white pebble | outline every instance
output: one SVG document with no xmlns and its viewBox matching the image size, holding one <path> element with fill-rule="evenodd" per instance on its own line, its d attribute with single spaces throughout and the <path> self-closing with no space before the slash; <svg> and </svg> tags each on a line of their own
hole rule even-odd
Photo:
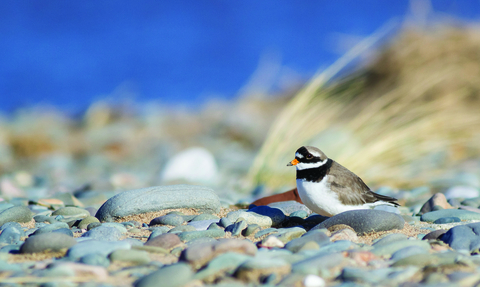
<svg viewBox="0 0 480 287">
<path fill-rule="evenodd" d="M 325 280 L 319 276 L 310 274 L 311 275 L 308 275 L 304 278 L 303 283 L 305 287 L 322 287 L 326 285 Z"/>
</svg>

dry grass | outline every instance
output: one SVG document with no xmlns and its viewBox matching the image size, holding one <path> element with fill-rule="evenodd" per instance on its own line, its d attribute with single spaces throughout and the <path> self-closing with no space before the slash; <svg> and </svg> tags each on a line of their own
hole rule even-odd
<svg viewBox="0 0 480 287">
<path fill-rule="evenodd" d="M 322 74 L 313 78 L 310 83 L 294 97 L 275 121 L 249 173 L 250 179 L 258 183 L 265 183 L 272 187 L 294 184 L 295 171 L 284 166 L 293 158 L 295 150 L 303 145 L 316 145 L 332 158 L 361 176 L 369 183 L 401 185 L 423 183 L 442 173 L 443 169 L 469 157 L 478 157 L 480 151 L 478 147 L 480 119 L 480 38 L 479 27 L 434 27 L 427 30 L 406 29 L 379 52 L 375 60 L 362 70 L 340 81 L 326 83 L 339 68 L 334 67 Z M 355 47 L 351 54 L 362 52 L 364 48 Z M 340 64 L 346 62 L 341 58 Z"/>
</svg>

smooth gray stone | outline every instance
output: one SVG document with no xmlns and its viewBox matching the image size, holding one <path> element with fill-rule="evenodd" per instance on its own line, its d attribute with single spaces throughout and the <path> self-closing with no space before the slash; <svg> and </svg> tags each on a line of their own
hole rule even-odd
<svg viewBox="0 0 480 287">
<path fill-rule="evenodd" d="M 194 226 L 188 225 L 182 225 L 178 226 L 169 230 L 168 233 L 178 233 L 190 231 L 197 231 L 197 230 Z"/>
<path fill-rule="evenodd" d="M 475 251 L 476 249 L 480 249 L 480 222 L 476 223 L 471 223 L 469 224 L 456 226 L 447 231 L 441 238 L 442 241 L 450 245 L 450 247 L 456 250 L 465 250 L 469 252 Z"/>
<path fill-rule="evenodd" d="M 192 226 L 197 230 L 207 230 L 209 226 L 213 223 L 215 223 L 215 224 L 219 222 L 219 219 L 211 219 L 209 220 L 192 221 L 187 224 L 187 225 Z"/>
<path fill-rule="evenodd" d="M 293 213 L 297 212 L 301 212 L 307 214 L 302 218 L 305 218 L 311 211 L 304 205 L 298 202 L 294 201 L 286 201 L 282 202 L 276 202 L 268 204 L 267 206 L 280 209 L 285 214 L 290 214 L 291 217 Z"/>
<path fill-rule="evenodd" d="M 203 213 L 194 217 L 191 221 L 198 221 L 213 220 L 217 220 L 217 223 L 220 219 L 219 217 L 212 214 L 204 213 Z"/>
<path fill-rule="evenodd" d="M 125 234 L 127 233 L 127 229 L 123 224 L 119 223 L 109 222 L 105 222 L 107 223 L 102 223 L 101 227 L 112 227 L 117 229 L 120 233 Z"/>
<path fill-rule="evenodd" d="M 180 226 L 185 222 L 184 218 L 180 215 L 174 214 L 166 214 L 168 215 L 161 216 L 153 219 L 149 224 L 150 226 L 157 225 L 163 225 Z"/>
<path fill-rule="evenodd" d="M 339 240 L 332 243 L 325 245 L 321 246 L 319 250 L 317 251 L 322 252 L 327 252 L 331 253 L 344 251 L 355 248 L 357 245 L 354 243 L 350 241 L 346 240 Z"/>
<path fill-rule="evenodd" d="M 457 209 L 445 209 L 443 210 L 439 210 L 426 213 L 421 216 L 421 221 L 429 222 L 433 222 L 438 219 L 444 217 L 457 217 L 461 219 L 462 220 L 480 220 L 480 213 L 478 213 L 470 211 Z"/>
<path fill-rule="evenodd" d="M 49 233 L 55 230 L 63 228 L 69 228 L 68 224 L 63 222 L 56 222 L 51 224 L 45 225 L 46 226 L 40 228 L 33 233 L 33 235 L 37 235 L 45 233 Z"/>
<path fill-rule="evenodd" d="M 146 264 L 150 262 L 151 262 L 151 260 L 148 254 L 148 252 L 141 250 L 137 250 L 129 249 L 131 250 L 119 249 L 121 250 L 116 250 L 112 252 L 109 256 L 110 260 L 113 261 L 117 261 L 133 263 L 139 265 Z"/>
<path fill-rule="evenodd" d="M 107 200 L 100 208 L 97 212 L 96 216 L 101 222 L 112 221 L 116 218 L 168 209 L 183 208 L 194 208 L 206 212 L 211 212 L 215 213 L 220 211 L 220 202 L 218 197 L 212 189 L 206 187 L 189 185 L 174 185 L 170 186 L 161 186 L 125 191 Z"/>
<path fill-rule="evenodd" d="M 4 202 L 2 203 L 0 203 L 0 212 L 1 212 L 7 209 L 15 206 L 15 205 L 10 203 Z"/>
<path fill-rule="evenodd" d="M 87 210 L 81 208 L 73 207 L 64 207 L 57 210 L 52 213 L 52 216 L 55 216 L 60 215 L 65 217 L 65 218 L 69 217 L 73 217 L 84 218 L 91 215 L 90 214 Z"/>
<path fill-rule="evenodd" d="M 79 262 L 85 264 L 96 266 L 108 267 L 110 264 L 110 260 L 105 256 L 100 254 L 94 253 L 90 254 L 88 254 L 80 258 Z"/>
<path fill-rule="evenodd" d="M 206 230 L 204 231 L 198 231 L 182 232 L 177 234 L 182 241 L 190 241 L 194 239 L 205 237 L 215 238 L 224 237 L 226 233 L 222 230 Z"/>
<path fill-rule="evenodd" d="M 330 244 L 330 239 L 324 232 L 318 231 L 312 232 L 314 231 L 310 231 L 310 232 L 304 234 L 302 237 L 294 239 L 287 243 L 285 246 L 286 249 L 292 252 L 298 252 L 306 243 L 311 242 L 311 241 L 316 243 L 320 246 Z"/>
<path fill-rule="evenodd" d="M 220 219 L 219 224 L 220 226 L 225 228 L 232 224 L 233 224 L 231 220 L 230 220 L 226 217 L 224 217 Z"/>
<path fill-rule="evenodd" d="M 221 227 L 217 224 L 219 223 L 212 223 L 208 226 L 207 230 L 223 230 L 225 229 Z"/>
<path fill-rule="evenodd" d="M 58 251 L 69 248 L 76 245 L 77 241 L 73 238 L 67 235 L 60 233 L 45 233 L 32 236 L 26 239 L 24 244 L 20 247 L 20 253 L 37 253 L 42 252 L 47 250 Z"/>
<path fill-rule="evenodd" d="M 321 275 L 322 270 L 326 270 L 336 266 L 340 265 L 344 259 L 343 255 L 340 253 L 323 253 L 323 252 L 316 255 L 297 262 L 292 265 L 292 272 L 302 274 L 308 274 Z"/>
<path fill-rule="evenodd" d="M 251 224 L 247 226 L 247 227 L 242 234 L 245 236 L 249 236 L 256 233 L 257 232 L 261 230 L 261 227 L 259 225 L 255 224 Z"/>
<path fill-rule="evenodd" d="M 7 228 L 10 227 L 14 227 L 18 229 L 22 229 L 21 225 L 17 222 L 9 222 L 4 224 L 0 227 L 0 231 L 2 231 Z"/>
<path fill-rule="evenodd" d="M 372 244 L 372 246 L 376 247 L 389 244 L 392 242 L 406 240 L 409 238 L 404 234 L 398 233 L 391 233 L 393 234 L 389 234 L 379 239 Z"/>
<path fill-rule="evenodd" d="M 161 269 L 141 278 L 134 283 L 134 287 L 152 287 L 159 286 L 159 282 L 163 286 L 176 287 L 180 287 L 185 285 L 193 279 L 194 273 L 189 265 L 185 263 L 178 263 L 170 265 L 161 268 Z"/>
<path fill-rule="evenodd" d="M 387 279 L 388 275 L 393 271 L 389 268 L 383 268 L 372 270 L 366 270 L 363 268 L 359 268 L 345 267 L 340 276 L 344 281 L 362 282 L 374 284 L 378 284 L 383 281 Z"/>
<path fill-rule="evenodd" d="M 280 232 L 277 230 L 279 229 L 273 228 L 267 228 L 259 231 L 255 234 L 255 238 L 260 238 L 261 236 L 268 235 Z"/>
<path fill-rule="evenodd" d="M 247 211 L 243 210 L 232 211 L 227 214 L 227 217 L 230 221 L 235 222 L 240 218 L 242 218 L 246 220 L 248 224 L 257 224 L 264 227 L 278 226 L 286 220 L 286 216 L 284 214 L 281 210 L 275 208 L 271 208 L 267 206 L 258 206 L 260 207 L 255 207 Z"/>
<path fill-rule="evenodd" d="M 102 225 L 100 222 L 93 222 L 87 225 L 87 231 L 89 231 Z"/>
<path fill-rule="evenodd" d="M 96 253 L 101 255 L 106 256 L 115 250 L 120 249 L 131 249 L 131 244 L 127 242 L 122 241 L 112 242 L 108 241 L 90 240 L 85 240 L 71 247 L 67 252 L 66 257 L 72 260 L 76 260 L 86 255 L 90 254 L 94 254 Z"/>
<path fill-rule="evenodd" d="M 118 241 L 123 235 L 117 228 L 113 227 L 107 227 L 102 226 L 95 228 L 88 231 L 81 236 L 84 237 L 88 237 L 92 238 L 96 240 L 111 241 Z"/>
<path fill-rule="evenodd" d="M 456 217 L 443 217 L 438 219 L 437 219 L 432 223 L 437 224 L 443 224 L 457 222 L 461 222 L 460 218 Z"/>
<path fill-rule="evenodd" d="M 307 232 L 306 231 L 305 229 L 301 227 L 290 227 L 288 228 L 282 228 L 278 230 L 280 231 L 273 236 L 277 237 L 281 242 L 286 243 L 292 240 L 300 237 Z"/>
<path fill-rule="evenodd" d="M 52 233 L 61 233 L 67 235 L 71 237 L 74 237 L 74 235 L 72 231 L 70 229 L 66 228 L 61 228 L 59 229 L 53 230 Z"/>
<path fill-rule="evenodd" d="M 166 226 L 162 226 L 158 227 L 153 227 L 153 229 L 148 229 L 152 231 L 148 239 L 149 241 L 150 239 L 160 235 L 166 233 L 170 230 L 170 228 Z"/>
<path fill-rule="evenodd" d="M 226 228 L 225 229 L 226 232 L 231 232 L 232 234 L 232 236 L 236 236 L 240 235 L 243 230 L 246 229 L 248 224 L 247 223 L 245 220 L 238 220 L 233 224 L 231 225 Z"/>
<path fill-rule="evenodd" d="M 422 248 L 426 250 L 430 250 L 430 245 L 427 241 L 417 240 L 400 240 L 402 241 L 397 241 L 391 242 L 387 244 L 376 246 L 371 250 L 371 252 L 378 256 L 389 256 L 396 252 L 397 251 L 406 247 L 415 246 L 421 247 Z"/>
<path fill-rule="evenodd" d="M 373 232 L 386 231 L 394 229 L 403 229 L 405 222 L 403 218 L 396 214 L 384 211 L 376 210 L 351 210 L 336 215 L 324 221 L 312 229 L 314 230 L 323 228 L 327 228 L 340 224 L 344 224 L 351 227 L 360 235 L 367 233 Z"/>
<path fill-rule="evenodd" d="M 12 253 L 12 251 L 15 251 L 17 254 L 20 249 L 21 245 L 15 244 L 9 244 L 11 245 L 2 246 L 4 247 L 0 248 L 0 253 Z"/>
<path fill-rule="evenodd" d="M 397 261 L 404 258 L 408 257 L 412 255 L 421 254 L 425 254 L 429 253 L 427 249 L 417 246 L 410 246 L 400 249 L 393 253 L 390 259 L 394 261 Z"/>
<path fill-rule="evenodd" d="M 1 226 L 8 222 L 16 222 L 23 223 L 30 222 L 33 218 L 33 212 L 31 212 L 29 208 L 25 206 L 15 206 L 8 208 L 0 212 L 0 226 Z"/>
<path fill-rule="evenodd" d="M 1 232 L 0 237 L 0 243 L 13 244 L 19 241 L 21 237 L 25 236 L 25 232 L 20 228 L 18 228 L 15 226 L 11 226 L 6 228 Z"/>
<path fill-rule="evenodd" d="M 290 214 L 290 217 L 298 217 L 303 219 L 307 218 L 308 214 L 308 212 L 304 210 L 300 210 L 296 211 Z"/>
<path fill-rule="evenodd" d="M 234 271 L 242 264 L 252 258 L 251 256 L 237 253 L 233 252 L 228 252 L 220 255 L 209 262 L 206 268 L 204 268 L 195 274 L 194 278 L 200 280 L 210 277 L 215 276 L 219 277 L 224 274 L 233 275 Z"/>
</svg>

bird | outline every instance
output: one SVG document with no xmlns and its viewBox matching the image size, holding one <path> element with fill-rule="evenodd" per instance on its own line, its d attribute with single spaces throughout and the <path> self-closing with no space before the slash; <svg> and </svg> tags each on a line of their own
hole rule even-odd
<svg viewBox="0 0 480 287">
<path fill-rule="evenodd" d="M 378 205 L 399 206 L 396 198 L 383 195 L 373 192 L 364 182 L 361 178 L 346 168 L 335 161 L 327 157 L 320 149 L 310 146 L 302 146 L 295 152 L 295 159 L 288 163 L 287 166 L 296 166 L 296 183 L 299 196 L 304 205 L 314 212 L 324 216 L 330 217 L 346 211 L 362 209 L 371 209 Z"/>
</svg>

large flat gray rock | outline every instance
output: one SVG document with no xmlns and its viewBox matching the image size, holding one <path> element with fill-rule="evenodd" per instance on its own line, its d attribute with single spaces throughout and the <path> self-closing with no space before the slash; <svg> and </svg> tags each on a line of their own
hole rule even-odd
<svg viewBox="0 0 480 287">
<path fill-rule="evenodd" d="M 172 185 L 170 186 L 159 186 L 133 190 L 125 191 L 111 198 L 104 203 L 96 213 L 96 217 L 102 222 L 108 222 L 126 216 L 158 211 L 166 209 L 185 208 L 194 208 L 204 212 L 220 212 L 220 202 L 218 197 L 212 189 L 207 187 L 190 185 Z"/>
</svg>

